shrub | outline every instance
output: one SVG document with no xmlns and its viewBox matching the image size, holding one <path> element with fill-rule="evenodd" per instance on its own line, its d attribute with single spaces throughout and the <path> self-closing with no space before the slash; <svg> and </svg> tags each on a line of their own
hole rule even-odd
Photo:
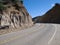
<svg viewBox="0 0 60 45">
<path fill-rule="evenodd" d="M 11 0 L 12 2 L 16 4 L 18 1 L 19 0 Z"/>
<path fill-rule="evenodd" d="M 16 3 L 20 2 L 23 3 L 23 0 L 11 0 L 12 2 L 16 4 Z"/>
<path fill-rule="evenodd" d="M 23 0 L 21 0 L 20 1 L 23 5 Z"/>
<path fill-rule="evenodd" d="M 5 8 L 3 4 L 1 2 L 0 5 L 0 11 L 6 10 L 5 9 Z"/>
</svg>

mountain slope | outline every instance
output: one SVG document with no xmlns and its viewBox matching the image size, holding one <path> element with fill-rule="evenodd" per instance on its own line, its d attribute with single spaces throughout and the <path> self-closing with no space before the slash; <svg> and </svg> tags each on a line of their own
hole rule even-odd
<svg viewBox="0 0 60 45">
<path fill-rule="evenodd" d="M 41 17 L 38 17 L 40 18 L 36 21 L 34 22 L 37 22 L 38 21 L 41 23 L 60 23 L 60 4 L 56 3 L 54 7 L 51 8 L 53 9 L 51 9 L 47 12 Z M 36 17 L 36 19 L 37 19 L 37 18 Z M 40 20 L 41 21 L 39 21 L 39 20 Z"/>
</svg>

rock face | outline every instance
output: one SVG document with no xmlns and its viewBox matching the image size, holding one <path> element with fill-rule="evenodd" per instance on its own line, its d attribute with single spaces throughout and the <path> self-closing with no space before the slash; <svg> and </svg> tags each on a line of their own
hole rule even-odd
<svg viewBox="0 0 60 45">
<path fill-rule="evenodd" d="M 33 25 L 32 19 L 28 12 L 27 11 L 23 4 L 23 1 L 21 0 L 1 0 L 0 2 L 2 3 L 5 8 L 4 10 L 0 10 L 0 28 L 4 27 L 8 26 L 6 27 L 13 28 L 20 28 L 29 27 Z"/>
<path fill-rule="evenodd" d="M 36 21 L 34 20 L 35 22 L 42 23 L 60 23 L 60 4 L 56 3 L 54 7 L 51 9 L 45 14 L 44 15 L 34 19 L 36 19 Z"/>
</svg>

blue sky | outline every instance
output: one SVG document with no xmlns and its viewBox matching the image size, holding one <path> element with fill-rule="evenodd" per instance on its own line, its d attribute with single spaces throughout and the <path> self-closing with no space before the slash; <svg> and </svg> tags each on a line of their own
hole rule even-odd
<svg viewBox="0 0 60 45">
<path fill-rule="evenodd" d="M 22 0 L 24 1 L 24 5 L 29 13 L 32 17 L 40 16 L 44 14 L 50 9 L 54 6 L 55 3 L 60 3 L 60 0 Z"/>
</svg>

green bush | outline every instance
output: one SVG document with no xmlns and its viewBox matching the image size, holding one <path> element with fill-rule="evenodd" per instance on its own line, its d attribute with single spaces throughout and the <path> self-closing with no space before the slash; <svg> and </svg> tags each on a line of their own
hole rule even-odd
<svg viewBox="0 0 60 45">
<path fill-rule="evenodd" d="M 12 2 L 16 4 L 16 3 L 20 2 L 23 3 L 23 0 L 12 0 Z"/>
<path fill-rule="evenodd" d="M 12 2 L 16 4 L 18 1 L 19 0 L 11 0 Z"/>
<path fill-rule="evenodd" d="M 5 8 L 3 4 L 1 2 L 0 4 L 0 11 L 5 10 Z"/>
<path fill-rule="evenodd" d="M 20 0 L 21 3 L 23 3 L 23 0 Z"/>
</svg>

